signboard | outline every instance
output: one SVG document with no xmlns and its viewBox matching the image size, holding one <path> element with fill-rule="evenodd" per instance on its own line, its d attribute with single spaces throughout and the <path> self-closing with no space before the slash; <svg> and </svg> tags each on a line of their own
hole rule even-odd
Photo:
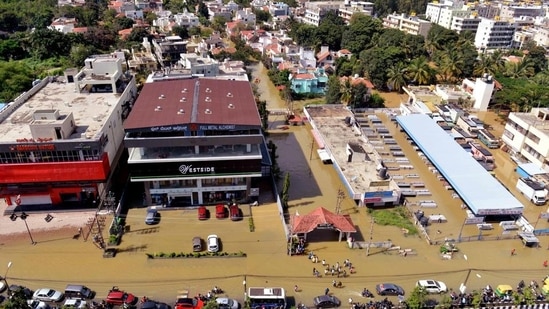
<svg viewBox="0 0 549 309">
<path fill-rule="evenodd" d="M 190 125 L 178 125 L 158 126 L 152 127 L 148 129 L 152 132 L 177 132 L 196 131 L 200 130 L 201 131 L 223 131 L 236 130 L 244 126 L 238 126 L 234 124 L 218 125 L 208 125 L 192 124 Z"/>
<path fill-rule="evenodd" d="M 334 228 L 332 224 L 326 223 L 324 224 L 318 224 L 316 228 L 319 229 L 332 229 Z"/>
<path fill-rule="evenodd" d="M 485 217 L 479 216 L 481 217 L 476 217 L 476 216 L 474 217 L 470 217 L 466 218 L 465 223 L 465 225 L 469 225 L 480 224 L 484 223 L 484 221 Z"/>
<path fill-rule="evenodd" d="M 482 209 L 478 211 L 477 215 L 483 215 L 481 216 L 490 215 L 519 215 L 523 213 L 523 208 L 516 208 L 512 209 Z"/>
<path fill-rule="evenodd" d="M 24 152 L 29 151 L 54 151 L 55 149 L 55 145 L 53 144 L 22 144 L 18 145 L 14 145 L 10 146 L 10 150 L 13 151 L 20 151 Z"/>
<path fill-rule="evenodd" d="M 187 165 L 180 165 L 179 170 L 183 175 L 192 174 L 194 174 L 215 173 L 215 167 L 193 167 L 192 163 Z"/>
</svg>

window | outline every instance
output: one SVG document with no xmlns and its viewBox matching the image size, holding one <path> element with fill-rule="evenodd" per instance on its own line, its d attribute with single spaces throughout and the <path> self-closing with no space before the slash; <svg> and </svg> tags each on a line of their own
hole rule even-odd
<svg viewBox="0 0 549 309">
<path fill-rule="evenodd" d="M 511 140 L 515 139 L 514 138 L 514 134 L 509 131 L 505 129 L 503 133 L 503 135 L 510 139 Z"/>
</svg>

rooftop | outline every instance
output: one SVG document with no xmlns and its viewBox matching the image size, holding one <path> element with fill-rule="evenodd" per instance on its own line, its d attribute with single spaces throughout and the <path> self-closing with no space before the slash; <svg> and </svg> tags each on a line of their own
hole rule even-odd
<svg viewBox="0 0 549 309">
<path fill-rule="evenodd" d="M 549 135 L 549 108 L 532 108 L 531 112 L 525 113 L 518 113 L 516 112 L 512 114 L 529 125 L 534 127 L 542 132 L 547 135 Z"/>
<path fill-rule="evenodd" d="M 126 130 L 136 130 L 144 128 L 163 127 L 186 124 L 227 124 L 245 126 L 261 126 L 260 119 L 250 83 L 246 80 L 231 80 L 200 78 L 190 78 L 152 82 L 145 84 L 124 126 Z"/>
<path fill-rule="evenodd" d="M 119 95 L 111 93 L 91 93 L 85 89 L 80 92 L 75 92 L 75 83 L 66 83 L 64 77 L 58 77 L 47 84 L 12 113 L 7 119 L 0 123 L 0 142 L 14 142 L 19 139 L 31 139 L 32 136 L 29 124 L 34 121 L 33 112 L 41 110 L 59 110 L 59 115 L 67 115 L 73 113 L 75 124 L 77 128 L 68 139 L 80 139 L 84 133 L 86 137 L 93 137 L 100 132 L 105 122 L 107 117 L 111 114 L 119 99 Z"/>
<path fill-rule="evenodd" d="M 357 114 L 353 115 L 350 110 L 341 105 L 336 105 L 330 106 L 321 105 L 317 106 L 308 106 L 305 108 L 322 138 L 326 148 L 331 152 L 333 158 L 337 163 L 350 186 L 355 194 L 364 194 L 365 192 L 382 191 L 398 191 L 398 187 L 394 181 L 380 179 L 376 170 L 382 159 L 373 144 L 367 142 L 367 132 L 362 133 L 353 127 L 346 124 L 346 117 L 355 117 L 357 122 L 364 121 L 367 117 L 378 119 L 374 114 Z M 348 146 L 355 149 L 352 162 L 348 162 L 347 149 Z"/>
</svg>

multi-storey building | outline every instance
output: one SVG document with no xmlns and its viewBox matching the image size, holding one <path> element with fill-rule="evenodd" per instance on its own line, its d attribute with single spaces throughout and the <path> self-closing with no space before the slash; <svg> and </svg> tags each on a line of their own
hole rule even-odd
<svg viewBox="0 0 549 309">
<path fill-rule="evenodd" d="M 197 27 L 200 25 L 199 18 L 193 13 L 188 12 L 185 8 L 185 12 L 176 14 L 172 17 L 177 25 L 183 27 Z"/>
<path fill-rule="evenodd" d="M 479 17 L 490 19 L 493 19 L 500 15 L 501 10 L 499 5 L 495 3 L 483 3 L 475 6 L 475 10 L 477 13 Z"/>
<path fill-rule="evenodd" d="M 289 16 L 290 14 L 290 8 L 287 3 L 279 2 L 275 2 L 277 3 L 272 3 L 268 6 L 269 10 L 269 13 L 274 17 L 285 16 Z"/>
<path fill-rule="evenodd" d="M 126 133 L 124 141 L 129 153 L 130 181 L 142 183 L 147 204 L 162 204 L 170 206 L 185 206 L 217 203 L 234 199 L 241 201 L 258 194 L 257 179 L 269 173 L 270 161 L 262 134 L 261 121 L 249 80 L 221 80 L 209 78 L 190 78 L 175 80 L 159 81 L 145 84 L 130 115 L 124 125 Z"/>
<path fill-rule="evenodd" d="M 549 28 L 547 27 L 536 27 L 535 31 L 534 38 L 533 38 L 537 45 L 540 46 L 549 47 Z"/>
<path fill-rule="evenodd" d="M 485 18 L 481 18 L 475 38 L 474 44 L 477 49 L 503 49 L 512 47 L 513 38 L 516 28 L 514 23 L 507 21 L 503 21 L 498 18 L 494 20 Z"/>
<path fill-rule="evenodd" d="M 513 18 L 526 17 L 530 17 L 534 18 L 539 16 L 543 16 L 545 12 L 542 6 L 509 6 L 505 5 L 501 7 L 500 15 L 499 15 L 501 19 L 508 20 Z"/>
<path fill-rule="evenodd" d="M 510 113 L 503 133 L 502 140 L 512 153 L 518 154 L 531 162 L 548 171 L 549 171 L 549 108 L 532 108 L 531 112 L 527 113 Z"/>
<path fill-rule="evenodd" d="M 179 61 L 181 53 L 186 53 L 186 46 L 188 42 L 184 40 L 179 36 L 169 36 L 162 39 L 153 39 L 152 43 L 154 47 L 154 52 L 157 59 L 162 66 L 168 66 Z"/>
<path fill-rule="evenodd" d="M 347 24 L 350 22 L 351 18 L 354 14 L 361 14 L 371 16 L 374 14 L 374 3 L 365 1 L 357 1 L 345 0 L 343 5 L 340 6 L 338 10 L 338 15 L 345 20 Z"/>
<path fill-rule="evenodd" d="M 319 26 L 322 19 L 329 11 L 337 12 L 342 2 L 327 2 L 321 1 L 323 2 L 305 2 L 305 13 L 302 18 L 302 22 L 311 25 L 315 26 Z"/>
<path fill-rule="evenodd" d="M 388 28 L 397 29 L 412 35 L 420 35 L 426 37 L 432 25 L 430 21 L 420 19 L 415 16 L 407 16 L 404 14 L 392 14 L 383 19 L 383 27 Z"/>
<path fill-rule="evenodd" d="M 110 55 L 102 55 L 90 57 L 85 60 L 85 65 L 81 70 L 71 69 L 66 70 L 64 76 L 46 78 L 35 82 L 32 89 L 24 93 L 9 104 L 4 104 L 0 110 L 0 196 L 13 209 L 18 206 L 23 210 L 42 209 L 90 208 L 94 207 L 98 198 L 103 197 L 110 188 L 113 174 L 123 153 L 123 144 L 124 132 L 122 122 L 127 117 L 137 93 L 134 77 L 123 72 L 123 52 Z"/>
<path fill-rule="evenodd" d="M 474 14 L 469 16 L 463 17 L 456 17 L 458 16 L 453 17 L 452 22 L 449 29 L 455 31 L 459 33 L 467 31 L 469 31 L 473 33 L 476 33 L 481 20 L 476 14 Z"/>
<path fill-rule="evenodd" d="M 236 11 L 234 18 L 234 21 L 237 21 L 242 23 L 246 25 L 247 26 L 255 26 L 256 22 L 256 16 L 250 8 L 243 8 L 245 9 Z"/>
</svg>

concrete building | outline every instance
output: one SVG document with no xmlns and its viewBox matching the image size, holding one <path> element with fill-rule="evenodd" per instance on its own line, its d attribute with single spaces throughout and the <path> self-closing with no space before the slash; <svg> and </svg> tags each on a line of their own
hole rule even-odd
<svg viewBox="0 0 549 309">
<path fill-rule="evenodd" d="M 509 114 L 502 138 L 503 143 L 508 147 L 511 152 L 524 158 L 530 162 L 535 164 L 546 171 L 549 171 L 549 108 L 533 108 L 529 113 L 519 113 L 513 112 Z"/>
<path fill-rule="evenodd" d="M 245 8 L 241 10 L 237 10 L 234 17 L 234 21 L 240 22 L 249 27 L 255 26 L 256 22 L 256 16 L 251 9 L 252 8 Z"/>
<path fill-rule="evenodd" d="M 474 82 L 469 79 L 465 79 L 462 83 L 462 87 L 463 91 L 471 95 L 471 99 L 473 102 L 472 108 L 479 111 L 486 111 L 494 93 L 495 84 L 493 78 L 489 74 L 484 74 L 483 78 L 477 78 Z"/>
<path fill-rule="evenodd" d="M 315 26 L 319 26 L 322 19 L 329 11 L 337 12 L 342 2 L 336 2 L 328 1 L 330 2 L 322 1 L 320 2 L 305 2 L 305 13 L 301 20 L 304 23 Z"/>
<path fill-rule="evenodd" d="M 516 27 L 514 23 L 507 21 L 503 21 L 498 19 L 494 20 L 485 18 L 482 18 L 479 24 L 474 43 L 475 47 L 480 50 L 501 49 L 511 48 Z"/>
<path fill-rule="evenodd" d="M 77 23 L 77 22 L 76 18 L 71 18 L 61 17 L 56 19 L 50 24 L 49 29 L 58 31 L 64 34 L 71 33 L 75 27 Z"/>
<path fill-rule="evenodd" d="M 531 17 L 533 18 L 546 15 L 542 6 L 538 5 L 538 6 L 523 5 L 523 6 L 510 5 L 505 5 L 501 7 L 500 15 L 499 15 L 502 20 L 508 20 L 521 17 Z"/>
<path fill-rule="evenodd" d="M 234 199 L 240 202 L 247 201 L 259 194 L 257 179 L 270 173 L 270 160 L 261 130 L 261 122 L 249 80 L 220 80 L 209 78 L 188 78 L 146 83 L 143 88 L 131 114 L 124 125 L 126 133 L 124 141 L 129 153 L 130 181 L 142 183 L 147 204 L 163 204 L 169 206 L 185 206 L 222 203 Z"/>
<path fill-rule="evenodd" d="M 544 27 L 540 26 L 535 28 L 535 33 L 533 39 L 535 41 L 538 46 L 549 47 L 549 27 Z"/>
<path fill-rule="evenodd" d="M 193 13 L 188 12 L 185 8 L 185 12 L 176 14 L 172 17 L 177 25 L 183 27 L 197 27 L 200 25 L 199 18 Z"/>
<path fill-rule="evenodd" d="M 296 73 L 289 74 L 289 80 L 291 85 L 291 89 L 295 92 L 300 94 L 305 93 L 317 93 L 321 94 L 325 92 L 327 84 L 328 77 L 323 68 L 316 68 L 313 72 L 309 69 L 298 69 Z"/>
<path fill-rule="evenodd" d="M 168 36 L 161 39 L 153 39 L 152 43 L 154 47 L 154 52 L 157 59 L 159 63 L 163 66 L 168 66 L 179 61 L 180 55 L 186 53 L 186 48 L 187 42 L 178 36 Z"/>
<path fill-rule="evenodd" d="M 408 34 L 416 35 L 420 35 L 426 37 L 432 25 L 430 21 L 420 19 L 415 16 L 407 16 L 404 14 L 391 14 L 383 19 L 383 26 L 386 28 L 398 29 Z"/>
<path fill-rule="evenodd" d="M 374 3 L 366 1 L 361 1 L 345 0 L 343 4 L 339 7 L 338 12 L 338 16 L 344 19 L 347 24 L 350 22 L 351 18 L 354 14 L 361 14 L 369 16 L 374 16 Z"/>
<path fill-rule="evenodd" d="M 123 72 L 124 58 L 114 55 L 100 55 L 87 58 L 82 69 L 66 69 L 64 76 L 50 77 L 35 82 L 33 88 L 22 94 L 11 103 L 3 106 L 0 111 L 0 170 L 2 174 L 0 181 L 0 196 L 12 210 L 19 206 L 18 210 L 84 208 L 94 208 L 98 198 L 103 198 L 110 188 L 110 184 L 123 152 L 123 122 L 128 115 L 137 94 L 135 79 L 130 75 Z"/>
<path fill-rule="evenodd" d="M 481 20 L 475 13 L 473 14 L 468 16 L 462 17 L 454 16 L 452 20 L 452 22 L 449 29 L 458 32 L 456 33 L 461 33 L 467 31 L 469 31 L 473 33 L 476 33 Z"/>
<path fill-rule="evenodd" d="M 195 53 L 186 53 L 180 55 L 179 65 L 184 69 L 189 69 L 192 76 L 199 76 L 208 77 L 217 76 L 219 73 L 219 62 L 216 60 L 209 57 L 208 55 L 202 56 Z"/>
<path fill-rule="evenodd" d="M 268 9 L 269 9 L 269 13 L 274 17 L 285 16 L 289 16 L 290 14 L 290 8 L 286 3 L 280 2 L 276 2 L 269 4 Z"/>
<path fill-rule="evenodd" d="M 500 15 L 500 10 L 501 12 L 500 5 L 497 4 L 499 3 L 483 3 L 475 6 L 475 10 L 478 14 L 478 16 L 482 18 L 493 19 Z"/>
</svg>

